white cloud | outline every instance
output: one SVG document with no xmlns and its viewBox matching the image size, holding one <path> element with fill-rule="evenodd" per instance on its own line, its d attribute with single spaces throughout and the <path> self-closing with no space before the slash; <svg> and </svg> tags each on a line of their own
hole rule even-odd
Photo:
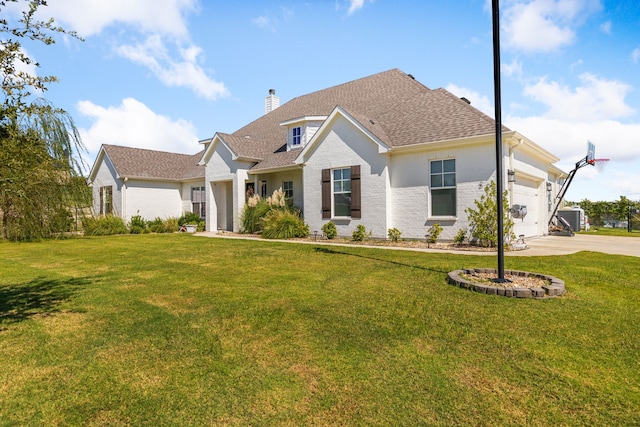
<svg viewBox="0 0 640 427">
<path fill-rule="evenodd" d="M 117 23 L 126 24 L 144 32 L 154 32 L 181 37 L 186 37 L 188 33 L 185 17 L 188 13 L 197 11 L 199 2 L 195 0 L 108 0 L 49 0 L 47 8 L 42 8 L 41 13 L 53 16 L 59 21 L 84 37 L 88 37 L 99 33 L 111 25 Z"/>
<path fill-rule="evenodd" d="M 145 42 L 134 45 L 125 45 L 115 48 L 118 54 L 148 68 L 162 82 L 168 86 L 186 87 L 190 89 L 197 95 L 204 98 L 214 100 L 228 95 L 228 91 L 223 83 L 218 82 L 208 76 L 205 71 L 198 63 L 198 57 L 202 54 L 202 50 L 197 46 L 191 45 L 186 48 L 178 48 L 180 59 L 176 59 L 171 56 L 160 35 L 148 36 Z"/>
<path fill-rule="evenodd" d="M 617 81 L 601 79 L 589 73 L 585 73 L 580 76 L 582 86 L 573 89 L 556 82 L 548 81 L 544 78 L 540 79 L 535 83 L 525 87 L 524 93 L 533 99 L 547 105 L 548 109 L 546 116 L 566 121 L 575 121 L 579 122 L 586 121 L 611 119 L 630 116 L 635 112 L 630 106 L 625 103 L 625 97 L 632 88 L 627 84 Z"/>
<path fill-rule="evenodd" d="M 570 164 L 577 161 L 587 153 L 587 141 L 592 141 L 596 146 L 596 158 L 609 158 L 618 162 L 631 162 L 640 159 L 640 144 L 638 144 L 638 136 L 640 132 L 640 123 L 624 124 L 618 121 L 608 120 L 569 122 L 550 117 L 534 116 L 526 117 L 508 116 L 504 121 L 507 126 L 522 133 L 551 152 L 557 155 Z"/>
<path fill-rule="evenodd" d="M 561 47 L 573 44 L 576 38 L 575 27 L 579 26 L 582 16 L 600 8 L 600 0 L 541 0 L 521 1 L 509 1 L 503 13 L 504 18 L 502 25 L 505 35 L 505 46 L 530 52 L 546 52 L 555 50 Z"/>
<path fill-rule="evenodd" d="M 492 101 L 486 96 L 481 95 L 477 92 L 470 89 L 458 86 L 451 83 L 447 85 L 446 90 L 454 94 L 459 97 L 463 97 L 469 100 L 472 106 L 486 114 L 491 117 L 494 117 L 495 109 Z"/>
<path fill-rule="evenodd" d="M 640 47 L 639 47 L 635 49 L 634 49 L 631 54 L 632 61 L 637 64 L 640 60 Z"/>
<path fill-rule="evenodd" d="M 611 31 L 612 25 L 611 21 L 608 21 L 600 25 L 600 29 L 603 33 L 607 34 L 611 34 Z"/>
<path fill-rule="evenodd" d="M 364 6 L 364 0 L 350 0 L 350 6 L 348 10 L 348 14 L 350 15 L 354 13 L 356 11 L 360 9 Z"/>
<path fill-rule="evenodd" d="M 267 16 L 263 15 L 256 18 L 255 17 L 252 21 L 254 24 L 260 28 L 264 28 L 272 30 L 272 31 L 275 30 L 271 22 L 271 19 Z"/>
<path fill-rule="evenodd" d="M 364 7 L 367 0 L 336 0 L 336 10 L 338 10 L 342 9 L 342 4 L 344 3 L 348 3 L 347 15 L 351 15 Z M 368 1 L 373 2 L 373 0 Z"/>
<path fill-rule="evenodd" d="M 253 24 L 260 28 L 265 29 L 275 32 L 280 24 L 290 22 L 294 16 L 294 12 L 290 9 L 285 7 L 280 7 L 279 12 L 277 13 L 266 13 L 256 18 L 252 19 Z"/>
<path fill-rule="evenodd" d="M 621 194 L 638 201 L 640 197 L 640 179 L 637 175 L 637 165 L 640 160 L 640 145 L 637 137 L 640 133 L 640 123 L 624 124 L 617 121 L 607 120 L 588 122 L 567 122 L 547 117 L 526 117 L 508 116 L 503 122 L 510 128 L 516 130 L 561 159 L 556 165 L 566 172 L 574 169 L 576 163 L 587 155 L 587 141 L 593 142 L 596 147 L 596 158 L 610 158 L 602 172 L 596 168 L 588 166 L 580 169 L 567 195 L 570 200 L 578 200 L 585 198 L 592 200 L 616 200 Z"/>
<path fill-rule="evenodd" d="M 191 154 L 198 152 L 200 148 L 195 127 L 192 123 L 182 119 L 174 120 L 166 116 L 156 114 L 144 104 L 132 98 L 125 98 L 119 106 L 102 107 L 89 101 L 80 101 L 77 105 L 78 112 L 94 121 L 89 129 L 80 129 L 81 136 L 90 154 L 94 156 L 102 144 L 109 144 Z"/>
<path fill-rule="evenodd" d="M 508 77 L 513 77 L 520 78 L 522 74 L 522 62 L 518 61 L 514 59 L 510 64 L 501 63 L 501 70 L 504 75 Z"/>
</svg>

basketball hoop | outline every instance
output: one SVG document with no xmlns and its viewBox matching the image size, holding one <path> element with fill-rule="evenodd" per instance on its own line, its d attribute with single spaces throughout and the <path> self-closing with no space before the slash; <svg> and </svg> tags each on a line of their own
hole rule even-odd
<svg viewBox="0 0 640 427">
<path fill-rule="evenodd" d="M 596 167 L 598 172 L 600 173 L 604 171 L 605 166 L 609 161 L 610 159 L 605 158 L 601 158 L 599 159 L 593 159 L 589 161 L 589 165 L 590 164 Z"/>
</svg>

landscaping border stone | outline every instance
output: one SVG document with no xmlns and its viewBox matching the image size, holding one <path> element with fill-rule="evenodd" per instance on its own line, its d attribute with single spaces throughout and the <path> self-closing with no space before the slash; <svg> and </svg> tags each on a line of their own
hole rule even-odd
<svg viewBox="0 0 640 427">
<path fill-rule="evenodd" d="M 509 270 L 505 271 L 505 275 L 510 275 L 524 277 L 534 277 L 542 279 L 550 283 L 541 287 L 522 287 L 500 286 L 499 284 L 491 285 L 484 283 L 477 283 L 465 278 L 461 277 L 461 275 L 473 276 L 475 274 L 486 274 L 497 273 L 497 269 L 477 268 L 475 269 L 468 269 L 456 270 L 448 273 L 447 279 L 448 283 L 461 288 L 485 294 L 517 298 L 528 298 L 543 299 L 561 296 L 565 293 L 565 285 L 564 281 L 553 276 L 530 272 Z"/>
</svg>

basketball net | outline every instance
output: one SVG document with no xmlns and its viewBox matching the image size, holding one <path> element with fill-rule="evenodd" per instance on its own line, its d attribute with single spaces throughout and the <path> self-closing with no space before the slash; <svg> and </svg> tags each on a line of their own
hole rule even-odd
<svg viewBox="0 0 640 427">
<path fill-rule="evenodd" d="M 604 169 L 606 164 L 608 163 L 610 159 L 607 159 L 603 158 L 601 159 L 593 159 L 589 161 L 590 164 L 595 166 L 597 170 L 600 174 Z"/>
</svg>

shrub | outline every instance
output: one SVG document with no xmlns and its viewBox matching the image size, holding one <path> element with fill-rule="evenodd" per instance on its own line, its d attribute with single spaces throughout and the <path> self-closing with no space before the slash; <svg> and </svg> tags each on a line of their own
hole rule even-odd
<svg viewBox="0 0 640 427">
<path fill-rule="evenodd" d="M 74 219 L 69 210 L 65 208 L 60 208 L 54 212 L 50 219 L 50 225 L 53 232 L 66 232 L 71 231 L 72 225 L 74 223 Z"/>
<path fill-rule="evenodd" d="M 187 224 L 192 225 L 197 225 L 197 231 L 201 231 L 204 230 L 205 223 L 204 222 L 197 213 L 189 212 L 185 212 L 178 220 L 178 228 L 183 226 Z"/>
<path fill-rule="evenodd" d="M 395 228 L 388 229 L 388 238 L 393 242 L 398 242 L 399 238 L 400 239 L 402 232 L 396 228 L 394 227 Z"/>
<path fill-rule="evenodd" d="M 359 224 L 354 232 L 353 231 L 352 237 L 354 241 L 363 241 L 372 234 L 370 232 L 367 233 L 366 227 L 362 224 Z"/>
<path fill-rule="evenodd" d="M 460 245 L 464 243 L 467 238 L 468 231 L 467 228 L 460 228 L 457 233 L 453 240 L 454 244 Z"/>
<path fill-rule="evenodd" d="M 170 233 L 178 231 L 179 227 L 178 223 L 180 219 L 173 217 L 171 217 L 164 220 L 157 216 L 153 221 L 148 221 L 147 226 L 149 231 L 155 233 Z"/>
<path fill-rule="evenodd" d="M 497 186 L 494 181 L 490 181 L 484 188 L 484 193 L 479 200 L 474 201 L 476 209 L 470 208 L 464 209 L 468 216 L 471 227 L 471 234 L 477 241 L 480 246 L 489 247 L 497 246 L 498 235 L 497 224 Z M 509 210 L 509 206 L 507 198 L 509 192 L 503 191 L 503 231 L 506 242 L 516 238 L 513 232 L 513 220 L 508 216 Z"/>
<path fill-rule="evenodd" d="M 90 236 L 114 235 L 117 234 L 127 234 L 129 231 L 124 222 L 120 217 L 110 215 L 97 218 L 89 217 L 83 218 L 83 222 L 84 234 Z"/>
<path fill-rule="evenodd" d="M 132 216 L 128 226 L 131 234 L 143 234 L 148 232 L 147 226 L 147 222 L 139 215 L 134 215 L 136 216 Z"/>
<path fill-rule="evenodd" d="M 322 230 L 327 239 L 333 239 L 338 236 L 337 235 L 337 228 L 336 226 L 333 222 L 329 221 L 329 222 L 325 224 L 322 226 Z"/>
<path fill-rule="evenodd" d="M 309 234 L 309 227 L 304 222 L 297 212 L 286 210 L 270 210 L 264 217 L 262 220 L 262 237 L 270 239 L 283 239 L 301 237 L 307 237 Z"/>
<path fill-rule="evenodd" d="M 436 223 L 431 226 L 428 230 L 428 232 L 426 236 L 427 240 L 428 243 L 435 244 L 443 229 L 440 225 L 441 224 Z"/>
<path fill-rule="evenodd" d="M 250 193 L 242 213 L 241 220 L 241 232 L 246 233 L 260 233 L 263 229 L 264 218 L 272 211 L 279 211 L 288 212 L 293 215 L 299 217 L 299 215 L 293 208 L 290 202 L 288 202 L 281 187 L 273 192 L 271 196 L 261 199 L 259 195 Z"/>
<path fill-rule="evenodd" d="M 245 205 L 241 218 L 241 233 L 259 233 L 262 229 L 262 220 L 267 213 L 271 210 L 271 205 L 265 200 L 260 198 L 258 194 L 250 197 Z"/>
</svg>

